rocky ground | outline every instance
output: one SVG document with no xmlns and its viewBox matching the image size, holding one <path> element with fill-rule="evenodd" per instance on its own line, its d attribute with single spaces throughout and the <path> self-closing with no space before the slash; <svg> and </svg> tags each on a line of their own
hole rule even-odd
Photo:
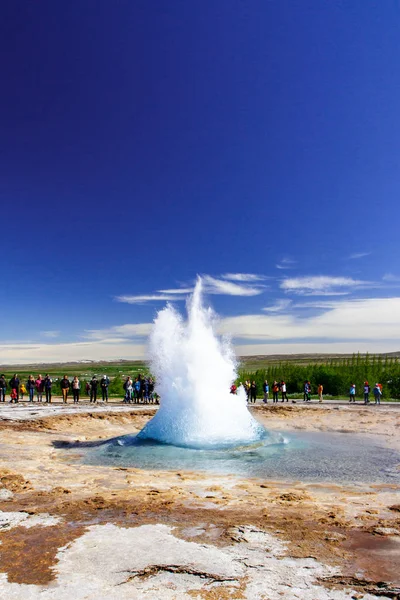
<svg viewBox="0 0 400 600">
<path fill-rule="evenodd" d="M 139 430 L 156 409 L 143 407 L 54 407 L 2 406 L 0 414 L 0 598 L 57 600 L 68 599 L 222 599 L 226 598 L 285 599 L 400 598 L 400 487 L 396 485 L 348 485 L 245 479 L 183 471 L 166 472 L 117 467 L 87 465 L 76 460 L 76 454 L 95 441 Z M 255 416 L 272 430 L 302 429 L 379 435 L 383 444 L 399 449 L 400 410 L 392 407 L 271 405 L 253 408 Z"/>
</svg>

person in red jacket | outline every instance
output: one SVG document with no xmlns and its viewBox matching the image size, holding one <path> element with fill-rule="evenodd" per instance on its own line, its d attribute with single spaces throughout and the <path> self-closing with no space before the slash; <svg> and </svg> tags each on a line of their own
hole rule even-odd
<svg viewBox="0 0 400 600">
<path fill-rule="evenodd" d="M 40 373 L 36 381 L 35 382 L 36 387 L 37 399 L 38 402 L 42 402 L 42 398 L 44 386 L 44 381 L 42 378 L 41 374 Z"/>
</svg>

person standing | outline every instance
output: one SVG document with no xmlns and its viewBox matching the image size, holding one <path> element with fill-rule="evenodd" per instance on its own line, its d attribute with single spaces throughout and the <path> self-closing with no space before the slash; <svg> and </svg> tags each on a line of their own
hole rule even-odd
<svg viewBox="0 0 400 600">
<path fill-rule="evenodd" d="M 250 400 L 250 396 L 251 384 L 250 380 L 246 380 L 244 384 L 244 386 L 246 393 L 247 401 L 249 404 Z"/>
<path fill-rule="evenodd" d="M 139 396 L 141 402 L 143 403 L 144 397 L 144 382 L 142 377 L 141 374 L 138 374 L 138 381 L 140 385 Z"/>
<path fill-rule="evenodd" d="M 279 386 L 277 381 L 274 381 L 272 390 L 273 392 L 273 403 L 277 403 L 279 399 Z"/>
<path fill-rule="evenodd" d="M 154 382 L 152 378 L 150 376 L 149 381 L 149 398 L 152 404 L 153 402 L 154 404 Z"/>
<path fill-rule="evenodd" d="M 380 401 L 382 394 L 382 392 L 381 387 L 379 383 L 376 383 L 374 388 L 373 391 L 374 396 L 375 400 L 375 404 L 379 404 L 380 406 Z"/>
<path fill-rule="evenodd" d="M 135 403 L 139 403 L 140 399 L 141 383 L 138 377 L 135 379 L 134 388 L 134 393 Z"/>
<path fill-rule="evenodd" d="M 320 383 L 318 386 L 318 394 L 319 402 L 322 403 L 323 399 L 323 385 Z"/>
<path fill-rule="evenodd" d="M 288 401 L 287 392 L 286 383 L 282 380 L 280 385 L 282 402 L 284 402 L 286 398 L 287 403 Z"/>
<path fill-rule="evenodd" d="M 17 374 L 14 374 L 9 383 L 11 389 L 11 393 L 12 399 L 11 397 L 10 403 L 14 402 L 16 403 L 18 402 L 19 394 L 19 389 L 20 381 Z"/>
<path fill-rule="evenodd" d="M 60 385 L 62 392 L 63 399 L 63 403 L 67 403 L 68 394 L 71 386 L 69 379 L 68 379 L 67 375 L 64 375 L 63 379 L 61 381 Z"/>
<path fill-rule="evenodd" d="M 130 376 L 128 376 L 125 381 L 123 387 L 125 391 L 124 402 L 127 403 L 131 403 L 132 400 L 133 384 L 132 380 Z"/>
<path fill-rule="evenodd" d="M 97 396 L 98 380 L 95 375 L 92 378 L 90 385 L 91 386 L 90 393 L 90 402 L 96 403 L 97 401 Z"/>
<path fill-rule="evenodd" d="M 50 374 L 46 374 L 44 381 L 44 386 L 46 401 L 46 403 L 51 403 L 52 395 L 52 380 L 49 375 Z"/>
<path fill-rule="evenodd" d="M 78 403 L 79 402 L 80 386 L 80 382 L 77 376 L 76 376 L 73 378 L 72 385 L 73 399 L 74 403 Z"/>
<path fill-rule="evenodd" d="M 269 385 L 267 380 L 265 380 L 263 386 L 263 392 L 264 396 L 263 397 L 263 401 L 264 403 L 268 403 L 269 391 Z"/>
<path fill-rule="evenodd" d="M 33 402 L 34 394 L 36 388 L 36 384 L 33 376 L 31 375 L 30 375 L 27 381 L 27 387 L 29 395 L 29 402 Z"/>
<path fill-rule="evenodd" d="M 0 402 L 5 402 L 5 398 L 7 386 L 7 385 L 4 373 L 0 377 Z"/>
<path fill-rule="evenodd" d="M 349 392 L 350 399 L 349 400 L 350 404 L 351 402 L 355 403 L 355 401 L 356 387 L 354 383 L 352 384 L 351 384 Z"/>
<path fill-rule="evenodd" d="M 146 377 L 143 381 L 143 392 L 144 403 L 147 404 L 148 404 L 149 400 L 149 387 L 148 378 Z"/>
<path fill-rule="evenodd" d="M 108 377 L 105 375 L 104 374 L 100 382 L 102 394 L 102 398 L 103 402 L 108 402 L 108 389 L 110 381 Z"/>
<path fill-rule="evenodd" d="M 27 390 L 24 384 L 22 382 L 20 385 L 20 398 L 22 401 L 25 393 L 26 395 L 27 391 Z"/>
<path fill-rule="evenodd" d="M 370 387 L 367 380 L 366 382 L 365 380 L 364 385 L 364 404 L 368 404 L 369 402 Z"/>
<path fill-rule="evenodd" d="M 311 385 L 309 381 L 305 381 L 304 386 L 304 401 L 308 402 L 311 401 Z"/>
<path fill-rule="evenodd" d="M 43 388 L 43 380 L 41 375 L 40 373 L 35 383 L 36 385 L 37 400 L 38 402 L 42 402 Z"/>
<path fill-rule="evenodd" d="M 250 387 L 250 402 L 256 403 L 257 391 L 257 389 L 256 382 L 253 380 Z"/>
</svg>

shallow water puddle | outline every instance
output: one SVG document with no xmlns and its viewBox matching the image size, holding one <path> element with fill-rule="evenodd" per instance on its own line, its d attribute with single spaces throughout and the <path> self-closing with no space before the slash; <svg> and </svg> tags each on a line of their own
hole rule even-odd
<svg viewBox="0 0 400 600">
<path fill-rule="evenodd" d="M 133 435 L 119 437 L 88 448 L 76 447 L 67 451 L 69 457 L 93 465 L 116 466 L 166 471 L 185 470 L 280 480 L 363 484 L 391 484 L 397 487 L 400 483 L 400 452 L 384 446 L 380 439 L 351 434 L 311 432 L 296 432 L 271 433 L 264 442 L 246 446 L 223 448 L 198 449 L 178 447 L 140 439 Z"/>
</svg>

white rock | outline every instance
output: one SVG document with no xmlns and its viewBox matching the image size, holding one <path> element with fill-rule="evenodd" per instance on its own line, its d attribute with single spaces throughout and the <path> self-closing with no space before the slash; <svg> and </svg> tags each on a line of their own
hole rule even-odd
<svg viewBox="0 0 400 600">
<path fill-rule="evenodd" d="M 22 526 L 26 528 L 29 528 L 37 526 L 53 526 L 60 522 L 62 518 L 53 516 L 46 513 L 31 515 L 25 512 L 10 512 L 0 511 L 0 531 L 8 530 L 18 526 Z"/>
<path fill-rule="evenodd" d="M 6 501 L 12 499 L 14 495 L 13 492 L 4 488 L 0 489 L 0 500 Z"/>
<path fill-rule="evenodd" d="M 0 574 L 0 597 L 9 600 L 114 600 L 191 600 L 196 591 L 214 589 L 217 594 L 219 586 L 237 587 L 243 584 L 245 597 L 249 600 L 292 600 L 296 598 L 303 600 L 345 600 L 352 596 L 352 590 L 330 590 L 316 583 L 317 577 L 328 577 L 338 572 L 334 568 L 325 566 L 313 559 L 296 559 L 283 556 L 284 544 L 264 532 L 252 527 L 235 528 L 235 540 L 244 539 L 224 548 L 186 541 L 174 536 L 171 528 L 164 525 L 147 525 L 126 529 L 109 524 L 91 527 L 84 535 L 59 550 L 57 557 L 59 562 L 54 568 L 58 578 L 48 586 L 42 586 L 8 583 L 6 574 Z M 374 596 L 366 594 L 364 600 L 374 600 Z"/>
</svg>

